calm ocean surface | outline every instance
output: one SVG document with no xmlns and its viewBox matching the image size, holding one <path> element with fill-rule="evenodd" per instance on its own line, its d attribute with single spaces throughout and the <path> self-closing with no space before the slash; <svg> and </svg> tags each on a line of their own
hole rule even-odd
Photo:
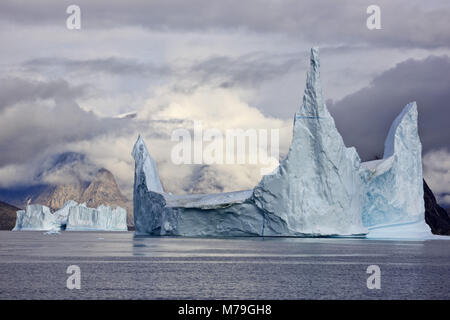
<svg viewBox="0 0 450 320">
<path fill-rule="evenodd" d="M 67 232 L 55 235 L 46 235 L 42 232 L 22 232 L 0 231 L 0 299 L 381 299 L 450 299 L 450 241 L 377 241 L 361 239 L 303 238 L 236 238 L 228 239 L 136 237 L 133 232 L 110 233 L 94 232 Z M 369 276 L 366 272 L 368 265 L 378 265 L 381 270 L 381 290 L 369 290 L 365 284 Z M 72 264 L 81 268 L 81 290 L 66 289 L 67 269 Z"/>
</svg>

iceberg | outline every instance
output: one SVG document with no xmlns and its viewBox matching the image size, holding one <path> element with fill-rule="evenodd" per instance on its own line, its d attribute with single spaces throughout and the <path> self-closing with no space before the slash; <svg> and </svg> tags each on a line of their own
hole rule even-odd
<svg viewBox="0 0 450 320">
<path fill-rule="evenodd" d="M 264 176 L 259 184 L 252 190 L 215 194 L 172 195 L 165 192 L 160 181 L 156 164 L 152 158 L 140 135 L 131 153 L 135 161 L 134 204 L 135 234 L 193 236 L 360 236 L 366 234 L 367 230 L 363 225 L 361 215 L 363 200 L 363 181 L 360 171 L 360 159 L 355 149 L 346 147 L 323 100 L 320 79 L 320 65 L 318 49 L 314 48 L 311 51 L 311 69 L 307 77 L 307 83 L 302 105 L 295 115 L 293 137 L 288 155 L 273 174 Z"/>
<path fill-rule="evenodd" d="M 51 212 L 49 208 L 45 206 L 33 204 L 34 205 L 27 205 L 26 209 L 17 211 L 16 224 L 12 231 L 24 230 L 43 231 L 47 231 L 53 229 L 55 224 L 55 216 Z"/>
<path fill-rule="evenodd" d="M 71 208 L 74 207 L 78 206 L 77 202 L 73 200 L 68 200 L 68 201 L 64 203 L 63 207 L 54 213 L 55 218 L 54 225 L 54 229 L 56 230 L 65 229 L 67 225 L 69 213 Z"/>
<path fill-rule="evenodd" d="M 377 239 L 435 239 L 424 219 L 424 196 L 421 153 L 422 149 L 418 131 L 418 115 L 416 102 L 409 103 L 393 122 L 386 139 L 383 159 L 365 162 L 361 161 L 354 147 L 346 147 L 324 102 L 320 79 L 320 62 L 318 49 L 312 48 L 311 53 L 311 68 L 307 75 L 306 87 L 301 107 L 295 114 L 292 141 L 287 155 L 273 173 L 262 177 L 261 181 L 251 190 L 214 194 L 173 195 L 164 191 L 155 162 L 152 158 L 140 135 L 131 153 L 135 160 L 134 201 L 135 234 L 152 235 L 199 236 L 350 236 Z"/>
<path fill-rule="evenodd" d="M 449 236 L 436 235 L 432 234 L 430 228 L 424 220 L 408 223 L 402 223 L 387 225 L 383 225 L 375 227 L 370 227 L 369 232 L 367 236 L 368 239 L 387 240 L 450 240 Z"/>
<path fill-rule="evenodd" d="M 82 231 L 88 230 L 95 231 L 127 231 L 126 216 L 126 210 L 120 207 L 113 209 L 110 207 L 102 205 L 96 208 L 87 208 L 85 204 L 79 204 L 72 200 L 68 200 L 61 209 L 53 213 L 50 210 L 47 206 L 39 205 L 28 205 L 25 210 L 17 211 L 16 224 L 13 231 L 27 230 L 42 231 L 57 232 L 61 230 Z"/>
<path fill-rule="evenodd" d="M 156 164 L 152 157 L 150 155 L 142 137 L 141 138 L 140 134 L 133 148 L 132 155 L 135 161 L 136 166 L 135 173 L 135 182 L 145 183 L 148 190 L 159 193 L 164 193 L 163 188 L 159 176 Z"/>
<path fill-rule="evenodd" d="M 102 205 L 96 208 L 89 208 L 84 204 L 70 207 L 67 221 L 66 230 L 69 231 L 127 231 L 126 216 L 126 210 L 120 207 L 113 209 L 111 207 Z"/>
<path fill-rule="evenodd" d="M 289 235 L 355 235 L 367 233 L 367 229 L 363 226 L 361 217 L 363 181 L 359 173 L 360 159 L 355 149 L 346 147 L 324 102 L 320 80 L 320 62 L 317 49 L 312 48 L 311 53 L 311 70 L 308 74 L 305 92 L 301 108 L 296 112 L 294 120 L 293 138 L 287 156 L 273 174 L 264 176 L 253 192 L 253 198 L 257 206 L 268 216 L 278 217 L 285 223 Z"/>
<path fill-rule="evenodd" d="M 173 195 L 164 191 L 159 179 L 156 164 L 148 151 L 142 138 L 139 137 L 133 149 L 132 154 L 135 160 L 134 202 L 134 213 L 135 233 L 139 235 L 168 235 L 191 236 L 233 236 L 260 235 L 263 228 L 263 215 L 250 201 L 252 190 L 217 194 Z"/>
</svg>

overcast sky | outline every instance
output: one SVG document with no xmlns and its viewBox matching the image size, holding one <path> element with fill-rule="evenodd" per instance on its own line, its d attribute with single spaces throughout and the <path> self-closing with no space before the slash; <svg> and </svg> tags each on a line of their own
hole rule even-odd
<svg viewBox="0 0 450 320">
<path fill-rule="evenodd" d="M 170 133 L 175 127 L 190 126 L 190 120 L 202 120 L 206 127 L 279 128 L 281 153 L 286 153 L 291 137 L 292 116 L 300 105 L 309 61 L 309 47 L 319 46 L 321 50 L 322 76 L 325 98 L 347 145 L 356 147 L 362 159 L 367 160 L 383 154 L 383 143 L 393 119 L 409 101 L 418 101 L 421 140 L 423 144 L 425 178 L 442 203 L 450 204 L 450 4 L 448 0 L 358 1 L 312 1 L 185 1 L 4 1 L 0 3 L 0 137 L 0 187 L 7 187 L 40 182 L 37 175 L 46 159 L 62 152 L 73 151 L 85 154 L 92 162 L 113 172 L 125 194 L 130 195 L 133 179 L 133 163 L 129 152 L 139 132 L 143 135 L 158 165 L 166 189 L 173 192 L 214 192 L 251 188 L 260 179 L 259 168 L 252 166 L 224 166 L 210 167 L 174 166 L 170 161 Z M 81 30 L 66 29 L 66 7 L 76 3 L 81 9 Z M 375 3 L 381 7 L 381 30 L 367 30 L 367 6 Z M 117 115 L 136 111 L 139 115 L 134 119 L 116 119 Z"/>
</svg>

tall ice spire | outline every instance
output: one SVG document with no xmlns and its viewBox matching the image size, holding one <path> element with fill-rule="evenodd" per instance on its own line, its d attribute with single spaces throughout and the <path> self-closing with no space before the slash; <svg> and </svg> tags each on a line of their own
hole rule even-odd
<svg viewBox="0 0 450 320">
<path fill-rule="evenodd" d="M 319 48 L 313 47 L 310 54 L 310 71 L 307 72 L 306 87 L 304 93 L 302 107 L 296 112 L 296 118 L 308 117 L 319 118 L 327 115 L 326 107 L 323 101 L 322 90 L 320 76 L 320 65 Z"/>
<path fill-rule="evenodd" d="M 134 146 L 132 151 L 132 155 L 135 161 L 135 182 L 142 183 L 143 181 L 146 185 L 149 191 L 164 193 L 163 188 L 159 176 L 157 167 L 155 162 L 151 156 L 149 152 L 141 135 L 140 134 Z"/>
</svg>

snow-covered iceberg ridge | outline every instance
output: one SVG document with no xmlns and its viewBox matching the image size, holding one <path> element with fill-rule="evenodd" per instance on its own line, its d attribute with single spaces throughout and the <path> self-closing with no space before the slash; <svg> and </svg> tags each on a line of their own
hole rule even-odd
<svg viewBox="0 0 450 320">
<path fill-rule="evenodd" d="M 137 141 L 132 152 L 135 162 L 134 201 L 135 234 L 191 236 L 365 236 L 373 226 L 406 223 L 424 220 L 421 153 L 421 145 L 417 128 L 417 108 L 415 103 L 407 105 L 394 122 L 386 140 L 384 159 L 362 164 L 355 148 L 346 147 L 324 102 L 320 79 L 320 64 L 318 48 L 311 50 L 311 68 L 308 73 L 302 105 L 295 115 L 292 141 L 288 154 L 273 174 L 264 176 L 254 189 L 220 194 L 171 195 L 163 190 L 156 165 L 141 136 Z M 377 235 L 381 234 L 382 228 L 377 228 Z M 429 229 L 423 231 L 431 234 Z"/>
<path fill-rule="evenodd" d="M 25 210 L 21 210 L 17 212 L 16 224 L 13 231 L 25 230 L 46 231 L 59 231 L 63 230 L 76 231 L 127 231 L 126 216 L 126 210 L 120 207 L 113 209 L 110 207 L 102 205 L 96 208 L 88 208 L 85 203 L 79 204 L 72 200 L 66 202 L 62 208 L 52 214 L 48 207 L 36 204 L 27 206 Z"/>
</svg>

